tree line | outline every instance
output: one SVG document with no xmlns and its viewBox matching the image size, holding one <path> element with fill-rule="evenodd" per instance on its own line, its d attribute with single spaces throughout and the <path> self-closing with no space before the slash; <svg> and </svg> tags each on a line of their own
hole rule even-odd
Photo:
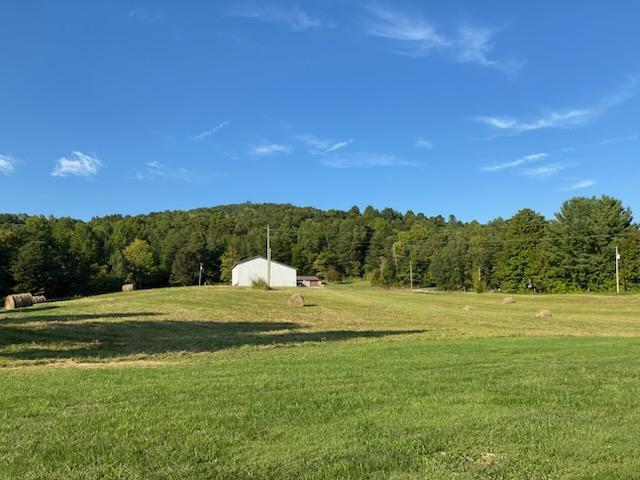
<svg viewBox="0 0 640 480">
<path fill-rule="evenodd" d="M 564 203 L 553 219 L 547 219 L 533 210 L 522 209 L 509 219 L 498 218 L 486 223 L 458 221 L 453 215 L 447 218 L 385 209 L 322 210 L 285 204 L 241 204 L 182 211 L 170 211 L 133 216 L 109 215 L 88 221 L 18 214 L 0 214 L 0 295 L 21 291 L 43 293 L 54 298 L 117 291 L 124 282 L 133 282 L 139 287 L 197 284 L 200 264 L 204 264 L 203 279 L 210 283 L 229 283 L 233 265 L 242 258 L 265 254 L 265 227 L 270 224 L 273 259 L 297 267 L 299 274 L 314 274 L 330 282 L 356 277 L 365 278 L 379 286 L 408 286 L 412 278 L 415 287 L 433 287 L 445 290 L 486 290 L 551 292 L 612 291 L 615 287 L 615 247 L 621 250 L 621 284 L 624 289 L 632 290 L 640 287 L 640 232 L 632 217 L 632 212 L 616 199 L 604 195 L 599 198 L 573 198 Z"/>
</svg>

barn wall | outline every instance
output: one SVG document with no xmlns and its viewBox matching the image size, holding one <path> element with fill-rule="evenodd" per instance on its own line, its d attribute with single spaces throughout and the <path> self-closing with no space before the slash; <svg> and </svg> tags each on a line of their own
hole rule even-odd
<svg viewBox="0 0 640 480">
<path fill-rule="evenodd" d="M 253 280 L 262 279 L 266 282 L 267 276 L 267 260 L 262 258 L 258 258 L 236 265 L 232 271 L 232 285 L 237 286 L 251 286 Z M 271 264 L 271 287 L 296 287 L 296 283 L 297 271 L 293 268 L 273 262 Z"/>
</svg>

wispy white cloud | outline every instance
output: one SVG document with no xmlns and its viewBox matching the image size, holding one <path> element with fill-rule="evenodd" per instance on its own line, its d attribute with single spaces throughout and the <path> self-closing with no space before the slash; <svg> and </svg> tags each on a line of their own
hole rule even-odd
<svg viewBox="0 0 640 480">
<path fill-rule="evenodd" d="M 611 138 L 603 140 L 598 143 L 601 145 L 608 145 L 608 144 L 624 142 L 628 141 L 632 141 L 640 139 L 640 134 L 635 134 L 627 136 Z"/>
<path fill-rule="evenodd" d="M 267 5 L 247 4 L 249 5 L 240 6 L 234 9 L 231 13 L 232 16 L 248 18 L 254 19 L 270 23 L 280 23 L 285 25 L 294 32 L 299 32 L 323 26 L 324 24 L 320 18 L 311 15 L 302 10 L 299 6 L 286 7 L 277 5 Z"/>
<path fill-rule="evenodd" d="M 556 174 L 566 168 L 566 165 L 556 164 L 549 165 L 545 165 L 538 167 L 527 169 L 522 172 L 524 175 L 532 177 L 548 177 Z"/>
<path fill-rule="evenodd" d="M 216 134 L 220 130 L 230 125 L 230 121 L 223 121 L 214 127 L 210 129 L 195 135 L 191 135 L 189 136 L 192 140 L 196 141 L 200 141 L 210 137 Z"/>
<path fill-rule="evenodd" d="M 416 166 L 416 163 L 402 159 L 397 156 L 392 154 L 357 151 L 353 152 L 344 151 L 342 150 L 354 142 L 353 139 L 339 141 L 332 139 L 322 139 L 312 135 L 303 135 L 296 137 L 309 147 L 309 151 L 313 156 L 320 156 L 322 165 L 331 168 L 345 169 L 354 168 L 396 167 L 403 167 Z"/>
<path fill-rule="evenodd" d="M 363 168 L 386 167 L 406 167 L 417 166 L 416 162 L 411 162 L 398 157 L 392 154 L 376 153 L 362 152 L 358 152 L 353 154 L 327 157 L 323 161 L 324 165 L 331 168 Z"/>
<path fill-rule="evenodd" d="M 490 126 L 498 129 L 511 131 L 517 133 L 550 128 L 567 128 L 583 124 L 592 119 L 596 112 L 590 107 L 585 109 L 579 109 L 559 111 L 554 111 L 539 118 L 528 121 L 520 121 L 514 118 L 508 117 L 499 117 L 483 116 L 477 117 L 477 120 Z"/>
<path fill-rule="evenodd" d="M 14 172 L 15 168 L 16 160 L 12 156 L 8 155 L 4 155 L 0 154 L 0 173 L 7 175 Z"/>
<path fill-rule="evenodd" d="M 524 156 L 507 162 L 496 164 L 488 165 L 481 167 L 481 170 L 489 172 L 494 172 L 512 168 L 518 167 L 522 165 L 539 161 L 549 157 L 549 153 L 537 153 Z"/>
<path fill-rule="evenodd" d="M 413 143 L 414 147 L 426 149 L 430 149 L 433 148 L 433 143 L 429 140 L 423 138 L 419 138 Z"/>
<path fill-rule="evenodd" d="M 592 186 L 596 183 L 594 180 L 588 179 L 584 179 L 586 180 L 581 180 L 563 189 L 565 191 L 570 191 L 588 188 Z"/>
<path fill-rule="evenodd" d="M 192 172 L 184 167 L 166 164 L 158 161 L 144 163 L 145 170 L 137 174 L 136 177 L 139 180 L 170 179 L 180 180 L 191 183 L 202 183 L 205 179 L 200 175 Z"/>
<path fill-rule="evenodd" d="M 459 60 L 464 62 L 477 63 L 484 66 L 495 66 L 496 62 L 488 58 L 489 54 L 494 47 L 494 39 L 493 41 L 494 32 L 488 28 L 476 27 L 467 24 L 460 27 L 457 41 L 458 47 L 456 53 Z"/>
<path fill-rule="evenodd" d="M 385 8 L 378 5 L 371 5 L 367 7 L 371 17 L 367 23 L 365 30 L 370 35 L 396 41 L 399 52 L 411 55 L 422 56 L 430 54 L 434 50 L 450 47 L 451 43 L 449 39 L 437 31 L 436 27 L 426 20 L 416 16 Z"/>
<path fill-rule="evenodd" d="M 102 162 L 94 155 L 88 155 L 78 151 L 73 151 L 69 156 L 58 159 L 54 168 L 51 174 L 52 176 L 63 177 L 72 176 L 91 177 L 97 175 L 98 171 L 102 167 Z"/>
<path fill-rule="evenodd" d="M 459 28 L 457 37 L 455 39 L 455 47 L 452 52 L 459 62 L 476 64 L 481 66 L 497 68 L 511 77 L 516 76 L 518 72 L 524 65 L 524 61 L 515 57 L 507 58 L 503 58 L 499 60 L 490 58 L 490 56 L 495 46 L 495 39 L 496 31 L 485 27 L 474 26 L 470 24 L 466 24 Z"/>
<path fill-rule="evenodd" d="M 334 152 L 347 146 L 354 142 L 350 139 L 343 141 L 337 142 L 329 146 L 325 151 L 325 153 L 329 153 Z"/>
<path fill-rule="evenodd" d="M 608 110 L 628 100 L 637 94 L 637 85 L 640 77 L 634 75 L 624 85 L 592 105 L 586 107 L 551 111 L 535 118 L 528 120 L 519 120 L 512 117 L 490 116 L 479 116 L 476 120 L 496 129 L 508 131 L 517 134 L 535 130 L 555 128 L 569 128 L 579 126 L 587 123 Z"/>
<path fill-rule="evenodd" d="M 264 143 L 252 146 L 249 151 L 250 154 L 254 156 L 270 156 L 278 154 L 290 154 L 295 148 L 291 145 L 286 144 L 268 143 Z"/>
<path fill-rule="evenodd" d="M 457 62 L 474 64 L 486 67 L 492 67 L 502 70 L 511 76 L 515 75 L 524 62 L 511 59 L 500 59 L 490 58 L 495 46 L 494 37 L 498 31 L 485 27 L 475 26 L 469 23 L 464 24 L 455 31 L 450 33 L 446 33 L 440 30 L 432 23 L 418 15 L 405 13 L 400 11 L 378 5 L 369 5 L 367 9 L 369 13 L 369 17 L 365 25 L 365 32 L 369 35 L 394 41 L 395 53 L 412 56 L 423 57 L 436 53 L 440 53 Z"/>
<path fill-rule="evenodd" d="M 352 144 L 353 143 L 353 139 L 338 141 L 331 139 L 321 139 L 312 135 L 301 135 L 296 137 L 310 148 L 310 153 L 314 155 L 326 155 L 342 149 Z"/>
</svg>

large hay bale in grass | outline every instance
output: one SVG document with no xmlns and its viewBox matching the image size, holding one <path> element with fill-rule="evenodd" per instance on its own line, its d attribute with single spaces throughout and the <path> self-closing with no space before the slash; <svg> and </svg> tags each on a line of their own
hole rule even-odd
<svg viewBox="0 0 640 480">
<path fill-rule="evenodd" d="M 19 294 L 8 295 L 5 299 L 5 309 L 12 309 L 32 306 L 34 303 L 31 293 L 23 293 Z"/>
<path fill-rule="evenodd" d="M 294 294 L 289 298 L 288 302 L 289 306 L 302 307 L 304 306 L 304 298 L 302 295 L 298 294 Z"/>
<path fill-rule="evenodd" d="M 502 304 L 504 305 L 511 304 L 515 303 L 515 300 L 511 297 L 505 297 L 504 299 L 503 297 Z"/>
<path fill-rule="evenodd" d="M 537 309 L 535 316 L 538 317 L 551 317 L 552 315 L 552 311 L 548 309 L 539 309 L 538 311 Z"/>
<path fill-rule="evenodd" d="M 33 298 L 33 303 L 36 304 L 44 303 L 47 301 L 45 296 L 43 295 L 34 295 Z"/>
<path fill-rule="evenodd" d="M 122 291 L 125 292 L 131 291 L 135 290 L 135 288 L 134 284 L 128 283 L 130 284 L 124 284 L 122 287 Z"/>
</svg>

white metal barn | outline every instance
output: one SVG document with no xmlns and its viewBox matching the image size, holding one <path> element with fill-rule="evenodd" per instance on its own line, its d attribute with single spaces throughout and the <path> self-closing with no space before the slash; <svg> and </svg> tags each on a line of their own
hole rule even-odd
<svg viewBox="0 0 640 480">
<path fill-rule="evenodd" d="M 268 261 L 263 257 L 258 256 L 239 261 L 232 269 L 232 286 L 252 286 L 252 281 L 261 279 L 267 282 L 268 270 Z M 271 260 L 270 287 L 297 287 L 297 270 L 293 267 Z"/>
</svg>

